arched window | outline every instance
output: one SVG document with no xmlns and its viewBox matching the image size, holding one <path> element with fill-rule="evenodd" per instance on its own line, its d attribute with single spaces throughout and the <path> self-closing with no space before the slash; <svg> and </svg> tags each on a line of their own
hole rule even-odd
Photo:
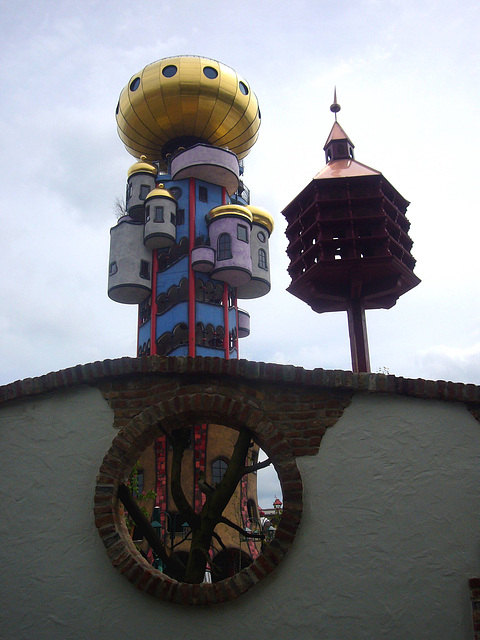
<svg viewBox="0 0 480 640">
<path fill-rule="evenodd" d="M 228 462 L 222 458 L 218 458 L 212 462 L 212 482 L 214 486 L 220 483 L 228 467 Z"/>
<path fill-rule="evenodd" d="M 231 245 L 231 235 L 227 233 L 223 233 L 219 235 L 218 239 L 217 260 L 223 260 L 232 258 Z"/>
<path fill-rule="evenodd" d="M 248 499 L 247 504 L 248 519 L 258 519 L 258 515 L 256 502 L 252 499 Z"/>
<path fill-rule="evenodd" d="M 258 254 L 258 264 L 259 268 L 266 270 L 268 269 L 267 262 L 267 255 L 265 250 L 263 249 L 259 249 Z"/>
</svg>

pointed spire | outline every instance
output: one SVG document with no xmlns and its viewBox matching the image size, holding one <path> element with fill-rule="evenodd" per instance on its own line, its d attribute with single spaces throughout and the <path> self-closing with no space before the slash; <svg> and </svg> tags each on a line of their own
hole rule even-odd
<svg viewBox="0 0 480 640">
<path fill-rule="evenodd" d="M 353 144 L 343 129 L 337 121 L 337 113 L 341 110 L 341 106 L 337 103 L 336 86 L 334 88 L 334 100 L 329 109 L 335 114 L 335 121 L 333 125 L 324 147 L 326 155 L 326 162 L 342 159 L 354 159 Z"/>
<path fill-rule="evenodd" d="M 331 103 L 330 109 L 335 115 L 335 123 L 337 120 L 337 113 L 341 110 L 341 106 L 339 105 L 337 101 L 336 90 L 336 85 L 334 88 L 334 99 L 332 105 Z"/>
</svg>

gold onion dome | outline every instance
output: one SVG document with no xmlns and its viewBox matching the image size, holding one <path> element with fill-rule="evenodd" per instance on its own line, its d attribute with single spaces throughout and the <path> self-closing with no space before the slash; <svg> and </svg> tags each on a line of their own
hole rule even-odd
<svg viewBox="0 0 480 640">
<path fill-rule="evenodd" d="M 272 234 L 274 227 L 274 220 L 271 214 L 264 210 L 258 207 L 251 205 L 247 205 L 248 210 L 251 212 L 254 224 L 255 222 L 264 226 L 268 229 L 269 233 Z"/>
<path fill-rule="evenodd" d="M 156 166 L 146 161 L 146 156 L 142 155 L 138 162 L 134 163 L 129 169 L 127 173 L 128 177 L 136 173 L 148 173 L 152 175 L 157 176 L 158 170 Z"/>
<path fill-rule="evenodd" d="M 231 215 L 242 217 L 246 219 L 250 222 L 252 222 L 253 216 L 250 210 L 246 206 L 235 204 L 228 204 L 226 205 L 221 205 L 214 208 L 208 213 L 206 217 L 208 222 L 210 222 L 214 219 L 223 216 L 233 216 Z"/>
<path fill-rule="evenodd" d="M 160 197 L 169 198 L 174 201 L 177 201 L 174 197 L 168 190 L 164 188 L 164 184 L 160 183 L 157 187 L 150 191 L 146 197 L 145 200 L 147 200 L 153 197 Z"/>
<path fill-rule="evenodd" d="M 186 147 L 198 142 L 202 142 L 231 150 L 240 159 L 246 156 L 257 139 L 260 122 L 260 113 L 257 99 L 247 82 L 229 67 L 215 60 L 194 56 L 179 56 L 159 60 L 149 65 L 133 76 L 121 93 L 116 111 L 116 116 L 119 135 L 128 151 L 137 158 L 142 154 L 150 160 L 164 160 L 180 146 Z"/>
</svg>

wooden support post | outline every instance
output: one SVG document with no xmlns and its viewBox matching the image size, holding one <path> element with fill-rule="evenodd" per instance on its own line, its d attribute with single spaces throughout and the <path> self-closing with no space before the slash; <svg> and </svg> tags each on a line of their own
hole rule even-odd
<svg viewBox="0 0 480 640">
<path fill-rule="evenodd" d="M 368 343 L 365 313 L 365 308 L 362 300 L 350 300 L 347 308 L 352 364 L 352 369 L 354 373 L 365 372 L 370 372 L 370 365 Z"/>
</svg>

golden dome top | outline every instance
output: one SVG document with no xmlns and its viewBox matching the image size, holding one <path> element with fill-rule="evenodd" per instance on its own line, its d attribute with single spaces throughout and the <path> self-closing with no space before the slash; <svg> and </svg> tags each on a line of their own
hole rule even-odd
<svg viewBox="0 0 480 640">
<path fill-rule="evenodd" d="M 214 208 L 207 214 L 206 219 L 209 224 L 212 220 L 221 216 L 239 216 L 244 218 L 251 222 L 253 218 L 252 214 L 246 206 L 235 204 L 229 204 L 225 205 L 221 205 Z"/>
<path fill-rule="evenodd" d="M 197 142 L 203 142 L 220 147 L 227 147 L 240 159 L 246 156 L 257 139 L 260 122 L 260 113 L 257 99 L 247 82 L 228 66 L 211 59 L 193 56 L 179 56 L 160 60 L 149 65 L 133 76 L 120 95 L 116 115 L 119 136 L 130 153 L 137 157 L 143 154 L 150 160 L 163 160 L 180 145 L 185 146 Z"/>
<path fill-rule="evenodd" d="M 139 160 L 130 167 L 127 173 L 128 177 L 135 173 L 148 173 L 157 176 L 158 170 L 156 166 L 150 163 L 146 162 L 146 156 L 142 155 Z"/>
<path fill-rule="evenodd" d="M 160 183 L 157 187 L 150 191 L 146 197 L 145 200 L 147 200 L 154 197 L 161 197 L 168 198 L 176 202 L 175 198 L 168 190 L 164 188 L 164 184 Z"/>
<path fill-rule="evenodd" d="M 274 227 L 274 221 L 273 216 L 263 209 L 251 205 L 247 205 L 247 209 L 252 213 L 253 223 L 257 223 L 262 225 L 266 227 L 271 235 L 273 231 Z"/>
</svg>

